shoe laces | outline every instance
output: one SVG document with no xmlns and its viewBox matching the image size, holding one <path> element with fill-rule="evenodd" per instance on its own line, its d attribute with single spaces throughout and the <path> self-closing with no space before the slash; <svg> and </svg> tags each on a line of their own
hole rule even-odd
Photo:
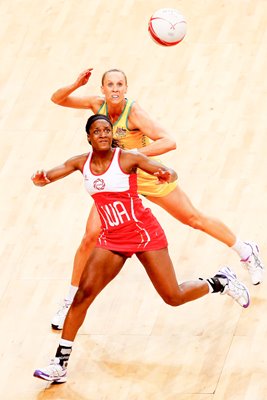
<svg viewBox="0 0 267 400">
<path fill-rule="evenodd" d="M 58 358 L 54 358 L 52 359 L 51 359 L 50 363 L 47 367 L 43 368 L 43 371 L 47 373 L 51 376 L 60 376 L 62 371 L 63 371 L 63 367 L 59 364 L 59 360 Z"/>
<path fill-rule="evenodd" d="M 251 255 L 248 259 L 247 262 L 248 270 L 253 272 L 258 269 L 262 269 L 262 266 L 260 261 L 256 254 L 253 251 Z"/>
<path fill-rule="evenodd" d="M 242 296 L 242 295 L 244 291 L 244 287 L 236 280 L 234 282 L 230 280 L 228 283 L 228 289 L 232 296 L 236 299 L 237 299 Z"/>
<path fill-rule="evenodd" d="M 231 296 L 235 298 L 236 299 L 242 296 L 244 289 L 243 285 L 238 281 L 236 276 L 234 272 L 228 269 L 225 271 L 221 271 L 220 269 L 219 273 L 215 276 L 227 279 L 227 283 L 225 284 L 224 289 L 221 293 L 222 294 L 231 293 Z"/>
<path fill-rule="evenodd" d="M 247 259 L 242 259 L 241 262 L 243 262 L 246 266 L 250 273 L 251 272 L 256 272 L 254 271 L 258 269 L 262 269 L 262 267 L 261 262 L 258 256 L 259 251 L 258 248 L 257 244 L 252 245 L 252 243 L 246 243 L 251 249 L 251 255 L 246 258 Z"/>
</svg>

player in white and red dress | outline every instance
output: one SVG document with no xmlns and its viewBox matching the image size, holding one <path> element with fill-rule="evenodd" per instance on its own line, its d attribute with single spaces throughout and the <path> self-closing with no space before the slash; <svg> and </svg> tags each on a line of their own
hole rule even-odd
<svg viewBox="0 0 267 400">
<path fill-rule="evenodd" d="M 128 257 L 134 253 L 143 265 L 155 289 L 165 302 L 173 306 L 178 306 L 197 299 L 211 292 L 228 294 L 244 308 L 249 306 L 249 294 L 245 285 L 238 281 L 235 274 L 227 267 L 222 268 L 214 277 L 203 280 L 199 279 L 178 284 L 172 262 L 168 252 L 167 243 L 163 230 L 149 209 L 144 207 L 136 191 L 136 173 L 137 167 L 156 176 L 160 182 L 174 182 L 177 178 L 176 172 L 155 161 L 137 152 L 127 151 L 112 148 L 112 124 L 106 116 L 97 114 L 90 117 L 86 126 L 88 140 L 94 149 L 91 153 L 73 157 L 61 165 L 48 171 L 37 171 L 32 178 L 35 185 L 42 186 L 62 178 L 77 170 L 81 171 L 84 176 L 86 188 L 93 197 L 100 215 L 102 226 L 97 245 L 94 249 L 83 272 L 78 289 L 64 323 L 62 335 L 55 357 L 48 366 L 34 371 L 34 376 L 52 382 L 61 383 L 66 382 L 67 366 L 73 343 L 77 333 L 84 320 L 87 310 L 96 297 L 111 280 L 119 273 Z"/>
<path fill-rule="evenodd" d="M 101 232 L 98 238 L 96 246 L 121 253 L 125 253 L 129 256 L 137 252 L 162 249 L 167 247 L 167 242 L 165 234 L 159 223 L 151 212 L 149 208 L 145 208 L 137 193 L 137 175 L 124 172 L 120 165 L 120 161 L 121 149 L 115 148 L 111 162 L 107 170 L 101 174 L 93 174 L 90 164 L 93 152 L 90 152 L 83 169 L 86 189 L 93 198 L 100 216 L 101 222 Z"/>
</svg>

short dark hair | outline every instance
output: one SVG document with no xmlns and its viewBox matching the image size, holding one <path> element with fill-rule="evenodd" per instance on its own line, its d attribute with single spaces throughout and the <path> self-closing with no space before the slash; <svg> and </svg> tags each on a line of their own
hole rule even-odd
<svg viewBox="0 0 267 400">
<path fill-rule="evenodd" d="M 101 114 L 95 114 L 91 116 L 90 116 L 87 121 L 85 128 L 86 133 L 89 134 L 89 130 L 92 124 L 97 120 L 101 119 L 107 121 L 110 125 L 112 129 L 113 127 L 113 125 L 109 118 L 105 115 Z"/>
<path fill-rule="evenodd" d="M 107 74 L 111 72 L 118 72 L 122 74 L 124 76 L 126 84 L 127 86 L 127 79 L 126 74 L 122 70 L 114 68 L 114 69 L 107 70 L 102 76 L 102 81 L 101 79 L 102 86 L 104 85 L 104 81 Z"/>
</svg>

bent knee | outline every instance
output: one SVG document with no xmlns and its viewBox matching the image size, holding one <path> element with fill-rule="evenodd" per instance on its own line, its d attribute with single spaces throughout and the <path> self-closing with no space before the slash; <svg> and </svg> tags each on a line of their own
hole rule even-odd
<svg viewBox="0 0 267 400">
<path fill-rule="evenodd" d="M 79 304 L 84 304 L 88 301 L 91 302 L 92 298 L 96 297 L 95 296 L 95 294 L 93 292 L 93 288 L 91 287 L 79 287 L 78 291 L 77 292 L 73 301 L 73 307 L 81 305 Z"/>
<path fill-rule="evenodd" d="M 171 306 L 176 307 L 182 305 L 184 302 L 182 296 L 180 296 L 180 295 L 176 293 L 172 295 L 166 295 L 162 297 L 165 303 Z"/>
</svg>

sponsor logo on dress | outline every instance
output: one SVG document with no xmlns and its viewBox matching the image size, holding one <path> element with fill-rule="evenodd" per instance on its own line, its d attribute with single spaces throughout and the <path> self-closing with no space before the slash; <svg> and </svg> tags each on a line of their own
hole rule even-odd
<svg viewBox="0 0 267 400">
<path fill-rule="evenodd" d="M 117 127 L 116 131 L 115 132 L 115 138 L 117 137 L 118 139 L 122 138 L 126 136 L 127 131 L 126 129 L 121 127 Z"/>
<path fill-rule="evenodd" d="M 93 182 L 93 185 L 94 189 L 99 190 L 104 190 L 105 186 L 105 183 L 103 179 L 99 178 L 97 179 Z"/>
</svg>

